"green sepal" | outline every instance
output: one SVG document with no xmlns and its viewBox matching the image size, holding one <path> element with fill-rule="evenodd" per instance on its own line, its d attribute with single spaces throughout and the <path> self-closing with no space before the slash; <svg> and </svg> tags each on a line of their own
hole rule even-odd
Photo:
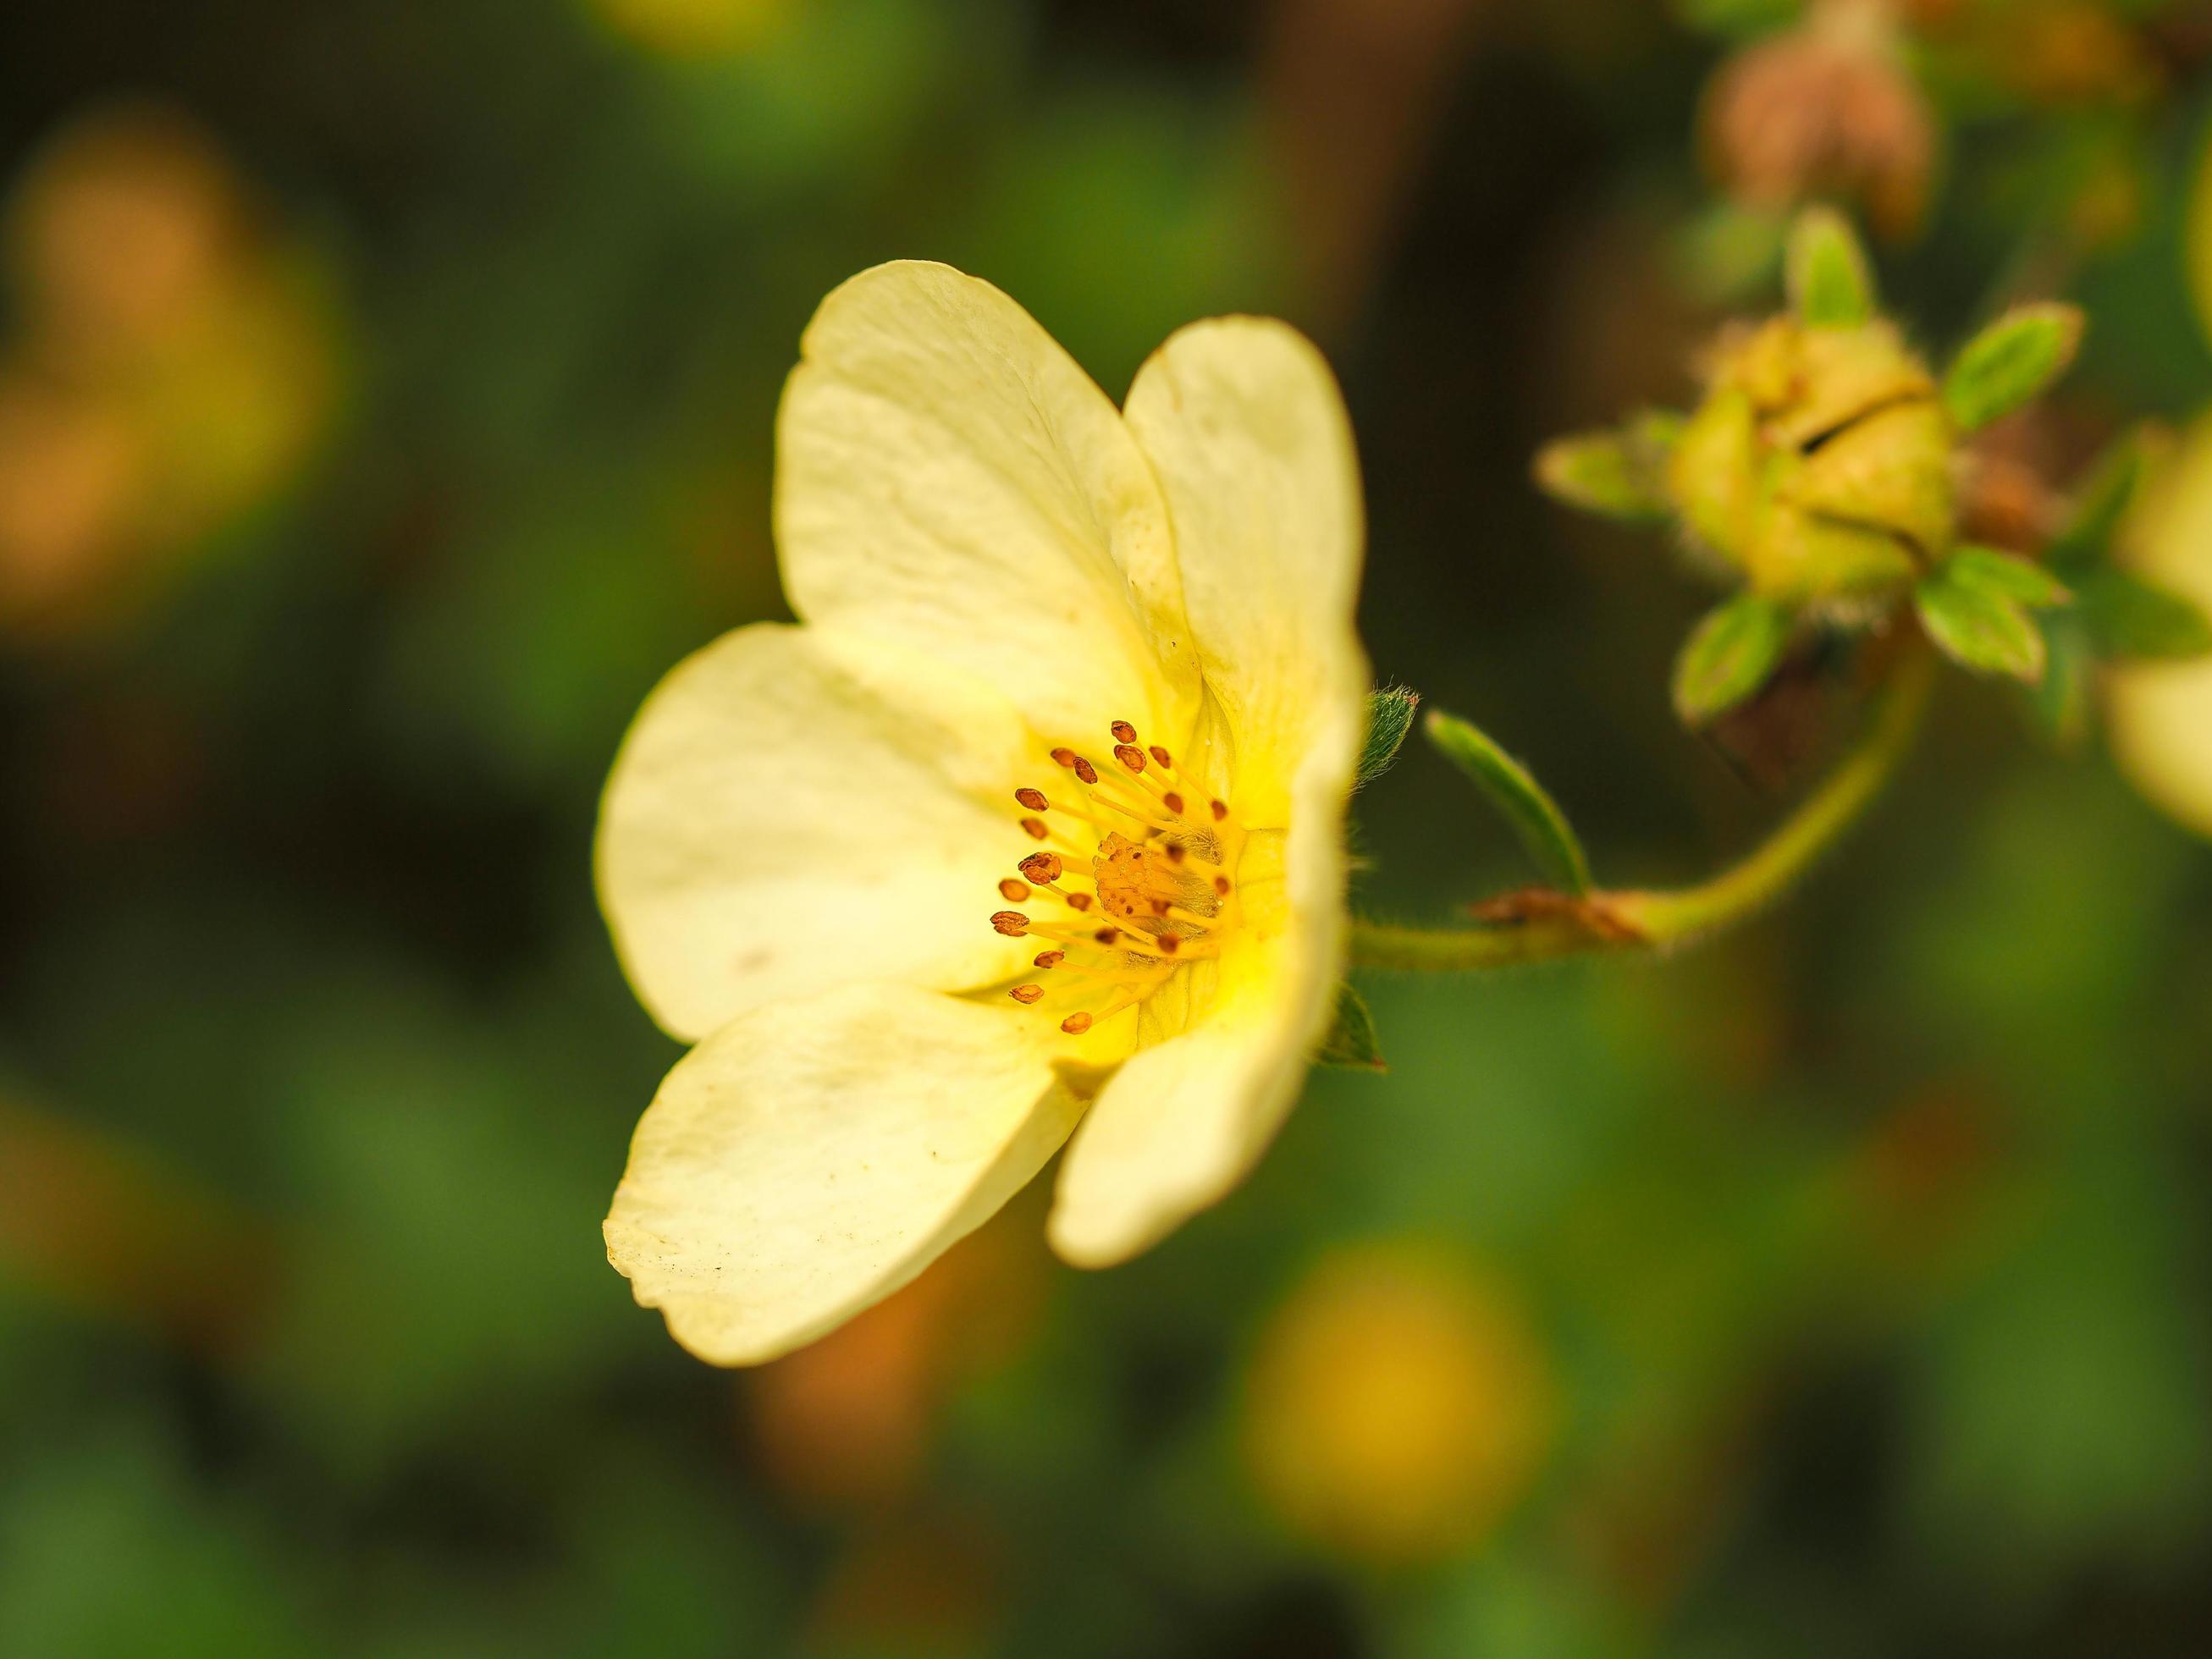
<svg viewBox="0 0 2212 1659">
<path fill-rule="evenodd" d="M 1579 898 L 1591 890 L 1591 878 L 1585 852 L 1565 814 L 1525 767 L 1474 725 L 1439 710 L 1430 712 L 1424 726 L 1431 743 L 1473 781 L 1509 823 L 1542 876 L 1560 891 Z"/>
<path fill-rule="evenodd" d="M 1963 666 L 1978 673 L 2008 675 L 2032 684 L 2039 682 L 2045 670 L 2048 652 L 2043 635 L 2021 602 L 1959 578 L 1948 562 L 1922 580 L 1914 591 L 1916 608 L 1928 635 L 1945 653 Z"/>
<path fill-rule="evenodd" d="M 1791 227 L 1785 257 L 1785 281 L 1791 308 L 1802 324 L 1815 328 L 1851 328 L 1873 321 L 1878 311 L 1878 300 L 1871 268 L 1863 248 L 1846 218 L 1832 208 L 1814 207 L 1799 215 Z"/>
<path fill-rule="evenodd" d="M 1671 692 L 1677 714 L 1686 725 L 1697 728 L 1749 699 L 1761 689 L 1782 659 L 1796 626 L 1795 612 L 1779 600 L 1746 592 L 1710 613 L 1693 630 L 1676 660 Z"/>
<path fill-rule="evenodd" d="M 1543 491 L 1561 504 L 1627 524 L 1659 525 L 1673 518 L 1673 507 L 1666 488 L 1668 460 L 1682 423 L 1679 416 L 1652 411 L 1638 416 L 1618 430 L 1577 434 L 1547 443 L 1537 454 L 1534 469 L 1535 482 Z"/>
<path fill-rule="evenodd" d="M 1993 597 L 2006 599 L 2031 610 L 2057 608 L 2071 604 L 2074 594 L 2044 567 L 2020 556 L 1988 547 L 1960 546 L 1944 559 L 1940 568 L 1947 581 L 1972 587 Z"/>
<path fill-rule="evenodd" d="M 2079 489 L 2069 515 L 2045 550 L 2045 559 L 2054 569 L 2069 574 L 2102 558 L 2166 446 L 2156 429 L 2145 427 L 2131 431 L 2113 442 L 2091 468 Z"/>
<path fill-rule="evenodd" d="M 1360 994 L 1347 981 L 1340 985 L 1333 1021 L 1328 1032 L 1313 1057 L 1316 1065 L 1364 1069 L 1378 1072 L 1388 1070 L 1381 1053 L 1371 1014 Z"/>
<path fill-rule="evenodd" d="M 2078 581 L 2079 611 L 2099 656 L 2151 662 L 2185 660 L 2212 653 L 2212 621 L 2194 600 L 2124 571 L 2108 567 L 2088 574 Z"/>
<path fill-rule="evenodd" d="M 1394 763 L 1405 739 L 1410 731 L 1419 701 L 1419 694 L 1406 687 L 1390 687 L 1369 695 L 1367 729 L 1356 773 L 1356 784 L 1363 786 L 1387 771 Z"/>
<path fill-rule="evenodd" d="M 2080 308 L 2058 302 L 2018 307 L 1986 327 L 1961 349 L 1944 380 L 1942 400 L 1960 433 L 1976 432 L 2033 400 L 2066 370 L 2077 351 L 2086 324 Z"/>
</svg>

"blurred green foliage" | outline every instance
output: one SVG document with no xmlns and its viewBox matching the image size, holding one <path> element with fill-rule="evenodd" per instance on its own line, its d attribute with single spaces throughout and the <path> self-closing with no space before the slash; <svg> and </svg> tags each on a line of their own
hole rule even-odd
<svg viewBox="0 0 2212 1659">
<path fill-rule="evenodd" d="M 1152 345 L 1195 315 L 1275 310 L 1316 334 L 1340 368 L 1360 430 L 1374 528 L 1364 625 L 1379 673 L 1473 716 L 1541 775 L 1620 879 L 1686 878 L 1748 840 L 1780 803 L 1670 722 L 1666 675 L 1698 600 L 1649 541 L 1547 508 L 1527 480 L 1543 438 L 1686 395 L 1687 355 L 1728 298 L 1766 309 L 1778 247 L 1716 217 L 1692 137 L 1699 88 L 1740 38 L 1793 21 L 1789 5 L 1170 3 L 1066 0 L 459 0 L 436 6 L 92 0 L 0 21 L 10 288 L 0 362 L 0 1654 L 1501 1655 L 2199 1654 L 2212 1646 L 2211 860 L 2101 765 L 2029 750 L 1997 686 L 1961 684 L 1899 794 L 1795 905 L 1735 938 L 1661 965 L 1588 964 L 1479 982 L 1364 982 L 1389 1073 L 1323 1072 L 1251 1187 L 1128 1268 L 1079 1275 L 1045 1255 L 1036 1194 L 850 1333 L 735 1379 L 690 1361 L 605 1267 L 597 1231 L 633 1122 L 673 1055 L 623 987 L 592 905 L 588 848 L 598 789 L 626 720 L 661 671 L 728 626 L 780 611 L 766 514 L 775 398 L 813 304 L 880 258 L 942 257 L 1007 287 L 1118 394 Z M 1956 40 L 1922 54 L 1951 153 L 1922 232 L 1880 256 L 1898 310 L 1948 338 L 2033 287 L 2089 310 L 2083 368 L 2019 449 L 2057 489 L 2130 419 L 2212 403 L 2182 248 L 2212 37 L 2189 6 L 2088 6 L 2159 70 L 2117 104 L 2009 82 Z M 1276 1504 L 1254 1382 L 1332 1262 L 1379 1249 L 1442 1253 L 1467 1285 L 1266 1406 L 1318 1445 L 1401 1375 L 1463 1379 L 1397 1426 L 1459 1447 L 1491 1519 L 1428 1548 L 1366 1553 Z M 1437 757 L 1413 744 L 1358 797 L 1368 907 L 1426 915 L 1526 879 L 1514 836 Z M 56 202 L 25 184 L 91 123 L 148 106 L 216 161 L 215 192 L 103 149 Z M 270 362 L 328 377 L 220 487 L 178 493 L 258 417 Z M 1522 1402 L 1531 1462 L 1492 1455 L 1503 1399 Z M 1390 1504 L 1346 1457 L 1338 1504 Z M 1480 1356 L 1528 1352 L 1512 1391 Z M 1424 1348 L 1425 1329 L 1507 1334 Z"/>
</svg>

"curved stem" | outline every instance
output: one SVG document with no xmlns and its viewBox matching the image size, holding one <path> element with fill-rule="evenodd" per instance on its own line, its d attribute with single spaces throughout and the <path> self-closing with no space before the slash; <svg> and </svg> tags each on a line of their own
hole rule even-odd
<svg viewBox="0 0 2212 1659">
<path fill-rule="evenodd" d="M 1914 650 L 1899 663 L 1859 744 L 1768 839 L 1741 861 L 1707 882 L 1681 890 L 1601 891 L 1580 901 L 1552 895 L 1510 924 L 1471 928 L 1424 929 L 1355 920 L 1352 936 L 1353 965 L 1413 971 L 1456 971 L 1495 968 L 1601 951 L 1628 950 L 1662 951 L 1694 940 L 1747 918 L 1782 896 L 1853 825 L 1892 777 L 1918 731 L 1936 667 L 1931 653 Z"/>
</svg>

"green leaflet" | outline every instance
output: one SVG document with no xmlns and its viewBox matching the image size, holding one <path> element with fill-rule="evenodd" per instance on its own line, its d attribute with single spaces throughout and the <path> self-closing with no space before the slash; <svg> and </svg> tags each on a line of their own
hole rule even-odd
<svg viewBox="0 0 2212 1659">
<path fill-rule="evenodd" d="M 2021 602 L 1977 585 L 1971 577 L 1961 578 L 1948 562 L 1923 580 L 1915 590 L 1915 605 L 1929 637 L 1949 658 L 1977 673 L 2008 675 L 2031 684 L 2041 680 L 2048 657 L 2043 636 Z"/>
<path fill-rule="evenodd" d="M 1584 850 L 1564 813 L 1524 766 L 1472 724 L 1441 711 L 1431 711 L 1425 727 L 1431 742 L 1470 778 L 1509 823 L 1546 879 L 1563 892 L 1580 897 L 1590 890 L 1591 878 Z"/>
<path fill-rule="evenodd" d="M 1764 685 L 1785 651 L 1796 623 L 1793 612 L 1780 602 L 1747 592 L 1723 605 L 1703 620 L 1691 635 L 1676 661 L 1672 693 L 1676 711 L 1686 724 L 1697 728 L 1750 698 Z"/>
<path fill-rule="evenodd" d="M 1785 258 L 1785 278 L 1792 310 L 1808 327 L 1855 328 L 1872 320 L 1877 313 L 1877 298 L 1870 267 L 1863 249 L 1847 220 L 1832 208 L 1815 207 L 1801 213 L 1791 228 Z"/>
<path fill-rule="evenodd" d="M 2046 303 L 2017 307 L 1986 327 L 1961 349 L 1943 382 L 1942 397 L 1946 409 L 1962 434 L 1977 431 L 2027 404 L 2043 392 L 2069 366 L 2078 349 L 2086 322 L 2081 310 L 2069 305 Z"/>
<path fill-rule="evenodd" d="M 1368 726 L 1356 773 L 1356 783 L 1362 786 L 1379 776 L 1392 765 L 1412 726 L 1419 700 L 1418 694 L 1406 687 L 1393 687 L 1370 693 L 1368 706 Z"/>
<path fill-rule="evenodd" d="M 1379 1071 L 1388 1070 L 1381 1054 L 1371 1014 L 1360 994 L 1347 981 L 1340 986 L 1334 1017 L 1329 1031 L 1313 1057 L 1315 1064 Z"/>
</svg>

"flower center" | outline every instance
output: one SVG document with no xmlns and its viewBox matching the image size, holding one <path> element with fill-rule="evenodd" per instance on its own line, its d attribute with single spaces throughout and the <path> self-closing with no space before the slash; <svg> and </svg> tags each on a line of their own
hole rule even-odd
<svg viewBox="0 0 2212 1659">
<path fill-rule="evenodd" d="M 1014 1000 L 1060 1018 L 1060 1030 L 1075 1035 L 1153 996 L 1193 962 L 1218 956 L 1220 933 L 1235 921 L 1233 869 L 1243 837 L 1224 800 L 1195 792 L 1179 775 L 1169 750 L 1158 745 L 1142 746 L 1133 725 L 1113 722 L 1113 759 L 1103 767 L 1067 747 L 1053 750 L 1052 759 L 1070 775 L 1050 793 L 1030 787 L 1016 791 L 1023 830 L 1042 847 L 1018 862 L 1019 875 L 1000 882 L 1000 896 L 1017 905 L 1043 898 L 1060 911 L 1042 920 L 1021 909 L 1001 909 L 990 917 L 994 930 L 1011 937 L 1036 936 L 1052 943 L 1032 961 L 1040 975 L 1011 988 Z"/>
</svg>

